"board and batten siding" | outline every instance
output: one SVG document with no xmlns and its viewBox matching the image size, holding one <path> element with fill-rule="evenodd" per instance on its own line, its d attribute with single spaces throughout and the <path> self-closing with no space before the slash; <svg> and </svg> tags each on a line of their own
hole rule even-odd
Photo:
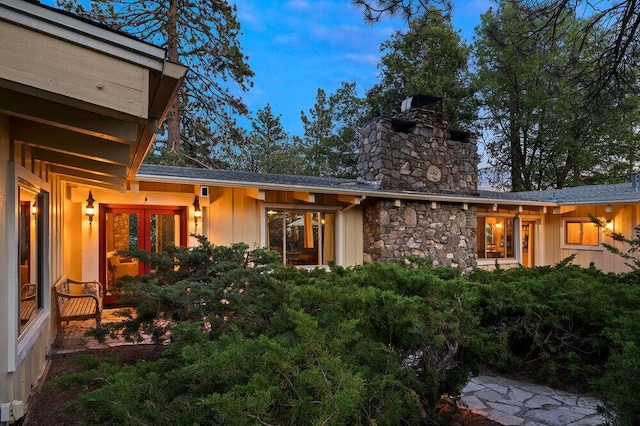
<svg viewBox="0 0 640 426">
<path fill-rule="evenodd" d="M 624 204 L 620 205 L 611 205 L 611 212 L 606 212 L 606 205 L 575 206 L 575 210 L 562 214 L 555 214 L 548 212 L 546 216 L 544 234 L 545 238 L 544 245 L 545 256 L 548 264 L 553 265 L 574 254 L 576 255 L 572 263 L 587 268 L 592 262 L 597 269 L 607 272 L 619 273 L 630 271 L 629 267 L 625 265 L 623 258 L 610 252 L 603 247 L 587 247 L 565 246 L 564 241 L 564 224 L 567 219 L 577 218 L 584 219 L 591 215 L 598 217 L 612 220 L 613 231 L 622 233 L 628 238 L 634 238 L 633 231 L 638 222 L 638 204 Z M 602 242 L 610 244 L 625 252 L 627 248 L 623 243 L 615 241 L 602 232 Z"/>
<path fill-rule="evenodd" d="M 343 242 L 344 266 L 348 266 L 363 265 L 363 259 L 364 247 L 363 214 L 362 209 L 358 206 L 344 212 L 344 227 L 343 232 L 344 238 Z M 336 240 L 341 241 L 338 237 Z"/>
<path fill-rule="evenodd" d="M 7 204 L 7 168 L 9 160 L 10 151 L 9 136 L 9 117 L 0 113 L 0 233 L 3 237 L 3 253 L 6 248 L 7 227 L 6 227 L 8 211 L 12 212 L 16 209 L 9 210 Z M 9 299 L 8 295 L 9 287 L 9 269 L 8 260 L 6 254 L 0 257 L 0 342 L 7 342 L 9 338 L 8 322 L 6 317 L 9 311 Z M 0 375 L 5 378 L 8 374 L 8 365 L 9 363 L 7 350 L 0 350 Z M 0 404 L 11 400 L 9 397 L 9 381 L 1 379 L 0 382 Z"/>
<path fill-rule="evenodd" d="M 207 222 L 207 235 L 212 244 L 228 246 L 234 243 L 244 242 L 251 248 L 260 247 L 260 234 L 261 236 L 259 201 L 248 196 L 246 188 L 210 187 L 210 192 L 208 209 Z M 201 198 L 201 205 L 206 200 Z"/>
<path fill-rule="evenodd" d="M 263 244 L 261 240 L 265 221 L 264 203 L 254 197 L 255 191 L 250 189 L 242 188 L 216 187 L 211 186 L 209 204 L 205 206 L 209 212 L 206 216 L 206 234 L 212 243 L 218 245 L 228 245 L 239 242 L 244 242 L 251 248 L 261 247 Z M 363 263 L 363 222 L 362 212 L 359 206 L 340 213 L 342 217 L 342 226 L 336 230 L 343 235 L 336 235 L 336 244 L 342 244 L 335 249 L 337 254 L 342 256 L 342 265 L 347 266 L 359 265 Z M 314 210 L 314 204 L 291 204 L 291 208 Z M 287 194 L 283 194 L 283 199 L 288 199 Z M 283 207 L 289 204 L 278 204 Z M 201 206 L 204 201 L 201 197 Z"/>
</svg>

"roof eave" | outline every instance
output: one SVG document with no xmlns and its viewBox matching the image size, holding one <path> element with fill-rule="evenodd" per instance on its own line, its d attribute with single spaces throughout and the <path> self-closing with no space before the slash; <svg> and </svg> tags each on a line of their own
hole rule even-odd
<svg viewBox="0 0 640 426">
<path fill-rule="evenodd" d="M 546 206 L 553 207 L 557 203 L 547 202 L 523 201 L 506 200 L 474 196 L 456 195 L 447 195 L 431 193 L 421 193 L 405 191 L 393 191 L 358 189 L 350 189 L 331 187 L 322 187 L 306 185 L 296 185 L 227 180 L 198 179 L 175 176 L 168 176 L 139 174 L 134 178 L 139 181 L 170 183 L 185 183 L 205 186 L 210 185 L 241 188 L 259 188 L 265 190 L 294 191 L 302 191 L 326 194 L 336 194 L 356 196 L 364 196 L 374 198 L 386 198 L 421 201 L 427 200 L 432 201 L 477 204 L 495 204 L 504 205 L 542 207 Z"/>
<path fill-rule="evenodd" d="M 128 179 L 134 179 L 149 150 L 177 95 L 188 68 L 180 64 L 168 61 L 163 61 L 163 67 L 161 76 L 158 83 L 153 91 L 149 108 L 149 117 L 141 133 L 140 139 L 134 151 L 131 166 L 128 171 L 127 176 Z"/>
</svg>

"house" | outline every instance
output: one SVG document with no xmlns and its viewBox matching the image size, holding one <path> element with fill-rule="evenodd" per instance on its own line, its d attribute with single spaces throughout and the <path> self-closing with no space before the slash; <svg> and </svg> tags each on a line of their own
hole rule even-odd
<svg viewBox="0 0 640 426">
<path fill-rule="evenodd" d="M 89 222 L 74 222 L 72 195 L 74 186 L 118 189 L 135 176 L 175 96 L 186 70 L 184 66 L 166 61 L 164 50 L 39 3 L 20 0 L 0 0 L 0 157 L 0 230 L 2 246 L 0 260 L 0 410 L 2 423 L 19 418 L 32 388 L 44 370 L 46 357 L 55 339 L 59 324 L 52 291 L 54 284 L 65 277 L 79 260 L 70 248 L 83 227 L 90 227 Z"/>
<path fill-rule="evenodd" d="M 196 244 L 192 234 L 203 234 L 216 246 L 240 242 L 281 252 L 283 263 L 305 268 L 334 263 L 345 266 L 417 256 L 462 269 L 549 265 L 576 253 L 575 263 L 613 272 L 628 270 L 623 261 L 602 248 L 601 242 L 617 243 L 590 222 L 589 215 L 601 218 L 610 229 L 631 237 L 640 221 L 640 196 L 637 172 L 628 183 L 521 193 L 504 193 L 478 190 L 477 147 L 473 134 L 448 128 L 437 98 L 418 96 L 405 101 L 401 115 L 371 121 L 363 127 L 358 180 L 141 165 L 187 69 L 165 60 L 164 50 L 60 11 L 23 0 L 0 0 L 0 180 L 0 230 L 3 246 L 0 261 L 0 348 L 0 386 L 1 412 L 19 411 L 42 372 L 59 327 L 52 291 L 55 284 L 66 277 L 81 280 L 98 280 L 108 288 L 120 277 L 148 272 L 147 266 L 117 252 L 135 248 L 161 252 L 168 243 L 186 246 Z M 19 304 L 25 284 L 34 288 L 36 308 L 26 316 Z M 106 295 L 105 304 L 116 302 Z"/>
</svg>

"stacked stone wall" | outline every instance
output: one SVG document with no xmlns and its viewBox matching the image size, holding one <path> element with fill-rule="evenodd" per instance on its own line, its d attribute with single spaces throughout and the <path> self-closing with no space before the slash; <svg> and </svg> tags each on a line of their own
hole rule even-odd
<svg viewBox="0 0 640 426">
<path fill-rule="evenodd" d="M 478 180 L 477 165 L 479 160 L 475 138 L 469 134 L 465 141 L 451 140 L 451 132 L 447 127 L 447 123 L 442 113 L 418 108 L 406 112 L 392 119 L 386 118 L 371 122 L 363 128 L 358 167 L 360 180 L 379 182 L 382 189 L 443 193 L 458 193 L 473 194 L 477 193 Z M 404 122 L 404 128 L 398 129 L 398 122 Z M 414 121 L 415 125 L 406 124 Z"/>
<path fill-rule="evenodd" d="M 468 273 L 477 265 L 476 242 L 476 206 L 470 206 L 465 211 L 459 203 L 438 203 L 435 210 L 430 203 L 418 201 L 403 201 L 400 207 L 394 205 L 394 200 L 375 200 L 364 207 L 364 243 L 365 261 L 387 262 L 394 259 L 402 259 L 412 256 L 433 260 L 434 265 L 450 266 L 459 268 Z"/>
</svg>

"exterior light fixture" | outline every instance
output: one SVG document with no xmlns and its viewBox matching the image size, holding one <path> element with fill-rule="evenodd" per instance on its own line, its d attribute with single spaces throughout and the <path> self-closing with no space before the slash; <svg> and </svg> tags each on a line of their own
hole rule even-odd
<svg viewBox="0 0 640 426">
<path fill-rule="evenodd" d="M 202 213 L 199 201 L 199 196 L 195 196 L 193 204 L 194 208 L 194 219 L 195 225 L 197 228 L 198 220 L 198 219 L 202 217 Z"/>
<path fill-rule="evenodd" d="M 36 201 L 34 201 L 31 207 L 31 213 L 35 216 L 37 213 L 37 206 Z"/>
<path fill-rule="evenodd" d="M 89 223 L 91 224 L 93 220 L 93 217 L 95 213 L 94 204 L 95 200 L 92 195 L 92 193 L 90 190 L 87 200 L 87 204 L 85 208 L 85 213 L 86 215 L 89 219 Z"/>
</svg>

